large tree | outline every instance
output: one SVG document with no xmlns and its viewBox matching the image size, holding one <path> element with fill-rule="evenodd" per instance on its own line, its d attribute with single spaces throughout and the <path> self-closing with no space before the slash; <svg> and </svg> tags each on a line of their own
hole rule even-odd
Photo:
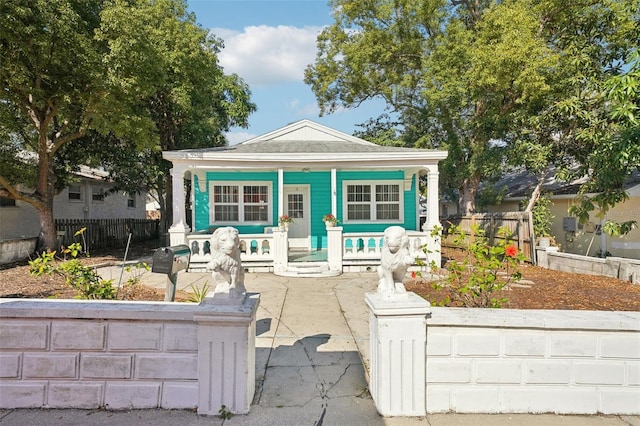
<svg viewBox="0 0 640 426">
<path fill-rule="evenodd" d="M 146 0 L 136 0 L 134 9 L 125 1 L 116 2 L 103 17 L 103 35 L 110 43 L 110 60 L 120 63 L 136 64 L 137 72 L 126 74 L 115 71 L 114 78 L 120 82 L 141 76 L 152 85 L 138 98 L 140 108 L 148 111 L 157 129 L 158 143 L 153 149 L 137 149 L 126 140 L 93 134 L 92 140 L 108 139 L 107 147 L 115 143 L 119 148 L 101 152 L 100 157 L 120 190 L 149 192 L 158 197 L 164 231 L 170 225 L 172 210 L 165 207 L 171 199 L 170 163 L 162 159 L 161 151 L 168 150 L 220 146 L 226 144 L 224 133 L 234 126 L 247 127 L 249 115 L 257 109 L 251 101 L 249 87 L 236 75 L 225 75 L 218 63 L 217 55 L 223 47 L 222 41 L 195 24 L 195 17 L 187 13 L 184 3 L 173 0 L 162 0 L 151 3 Z M 140 52 L 149 52 L 145 60 L 140 60 Z M 156 70 L 152 77 L 144 74 L 151 69 Z M 153 68 L 145 64 L 152 59 Z M 131 46 L 132 34 L 136 45 Z"/>
<path fill-rule="evenodd" d="M 536 137 L 544 148 L 557 135 L 544 127 L 544 117 L 551 109 L 558 112 L 554 125 L 568 132 L 578 123 L 568 114 L 560 114 L 581 83 L 573 71 L 579 70 L 593 79 L 602 78 L 610 64 L 604 61 L 622 57 L 633 43 L 632 25 L 637 18 L 637 6 L 630 0 L 566 2 L 558 0 L 538 1 L 529 0 L 489 1 L 441 0 L 382 0 L 366 1 L 332 0 L 335 23 L 323 31 L 318 40 L 318 53 L 315 63 L 307 68 L 305 78 L 317 97 L 322 113 L 329 113 L 340 107 L 355 107 L 367 99 L 381 96 L 398 118 L 406 145 L 447 149 L 450 154 L 443 164 L 442 185 L 458 189 L 460 211 L 470 213 L 475 209 L 475 199 L 479 183 L 501 173 L 505 166 L 504 156 L 513 140 L 522 140 L 521 130 L 539 130 Z M 539 127 L 533 122 L 522 118 L 537 116 Z M 537 157 L 551 149 L 532 151 Z M 620 43 L 627 36 L 628 43 Z"/>
<path fill-rule="evenodd" d="M 38 210 L 41 224 L 41 248 L 54 248 L 56 241 L 52 209 L 53 197 L 74 167 L 96 156 L 91 142 L 99 141 L 103 151 L 119 149 L 113 143 L 138 146 L 157 156 L 161 149 L 170 148 L 176 132 L 187 132 L 194 137 L 183 139 L 213 145 L 221 143 L 221 132 L 233 124 L 246 125 L 246 117 L 253 107 L 248 101 L 249 91 L 236 76 L 225 76 L 216 61 L 219 42 L 207 37 L 206 31 L 196 25 L 194 16 L 187 14 L 184 0 L 91 0 L 79 2 L 70 0 L 0 2 L 0 80 L 2 85 L 0 103 L 0 194 L 30 203 Z"/>
</svg>

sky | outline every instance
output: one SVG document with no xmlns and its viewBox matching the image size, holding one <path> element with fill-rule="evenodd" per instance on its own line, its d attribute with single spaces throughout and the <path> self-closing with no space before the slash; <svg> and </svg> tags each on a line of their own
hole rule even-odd
<svg viewBox="0 0 640 426">
<path fill-rule="evenodd" d="M 303 82 L 304 68 L 315 61 L 317 36 L 324 26 L 330 25 L 333 21 L 327 0 L 187 0 L 189 11 L 195 13 L 198 24 L 224 40 L 224 48 L 219 55 L 219 61 L 226 74 L 238 74 L 250 87 L 253 102 L 257 105 L 257 111 L 249 116 L 249 128 L 233 128 L 227 135 L 230 144 L 235 144 L 303 119 L 308 119 L 349 134 L 358 129 L 357 125 L 377 116 L 384 112 L 384 103 L 380 101 L 370 101 L 353 110 L 343 109 L 320 118 L 316 99 L 310 87 Z"/>
</svg>

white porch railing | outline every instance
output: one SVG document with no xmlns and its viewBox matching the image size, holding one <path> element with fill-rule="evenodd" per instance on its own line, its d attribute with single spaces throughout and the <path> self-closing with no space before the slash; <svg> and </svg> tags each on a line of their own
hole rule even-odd
<svg viewBox="0 0 640 426">
<path fill-rule="evenodd" d="M 342 271 L 345 265 L 360 267 L 374 266 L 379 264 L 383 242 L 383 232 L 357 233 L 342 234 L 342 227 L 328 228 L 328 262 L 331 270 Z M 260 267 L 267 267 L 273 270 L 279 270 L 286 269 L 288 250 L 286 231 L 272 234 L 240 234 L 241 260 L 245 268 Z M 186 243 L 192 251 L 189 269 L 193 271 L 205 271 L 207 263 L 211 260 L 211 253 L 210 244 L 211 234 L 186 234 Z M 409 246 L 410 256 L 421 259 L 426 263 L 434 259 L 434 255 L 430 255 L 423 250 L 423 246 L 433 243 L 425 232 L 407 231 L 409 238 Z"/>
<path fill-rule="evenodd" d="M 274 241 L 273 234 L 240 234 L 241 261 L 244 265 L 255 264 L 265 265 L 266 264 L 272 264 L 274 260 Z M 211 251 L 210 246 L 211 234 L 189 234 L 186 236 L 187 244 L 191 250 L 190 270 L 204 270 L 208 262 L 211 261 Z"/>
<path fill-rule="evenodd" d="M 376 232 L 374 233 L 344 233 L 342 239 L 343 261 L 359 261 L 370 260 L 379 263 L 383 242 L 383 232 Z M 409 247 L 410 255 L 423 260 L 427 260 L 427 254 L 421 249 L 427 242 L 427 236 L 424 232 L 412 231 L 406 231 L 409 238 Z"/>
</svg>

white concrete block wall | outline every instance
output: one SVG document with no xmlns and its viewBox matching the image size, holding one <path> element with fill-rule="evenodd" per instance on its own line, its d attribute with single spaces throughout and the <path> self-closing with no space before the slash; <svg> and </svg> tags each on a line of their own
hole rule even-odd
<svg viewBox="0 0 640 426">
<path fill-rule="evenodd" d="M 195 408 L 198 402 L 198 358 L 197 325 L 192 315 L 201 308 L 193 304 L 155 304 L 43 301 L 11 301 L 5 298 L 0 304 L 0 408 L 52 407 L 128 409 L 133 408 Z"/>
<path fill-rule="evenodd" d="M 568 253 L 558 252 L 556 247 L 536 247 L 536 251 L 538 260 L 538 265 L 545 268 L 566 272 L 613 277 L 636 284 L 640 283 L 640 260 L 636 259 L 616 257 L 599 258 Z"/>
<path fill-rule="evenodd" d="M 550 412 L 568 414 L 640 414 L 640 312 L 616 312 L 471 309 L 433 307 L 431 316 L 427 321 L 427 412 L 491 413 Z"/>
</svg>

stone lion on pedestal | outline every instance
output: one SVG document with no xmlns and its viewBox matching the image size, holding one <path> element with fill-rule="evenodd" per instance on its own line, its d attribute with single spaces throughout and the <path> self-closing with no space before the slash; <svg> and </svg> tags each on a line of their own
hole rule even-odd
<svg viewBox="0 0 640 426">
<path fill-rule="evenodd" d="M 381 263 L 378 268 L 379 283 L 377 291 L 381 294 L 386 295 L 399 294 L 406 293 L 403 281 L 409 266 L 413 264 L 415 260 L 409 253 L 409 239 L 405 229 L 399 226 L 392 226 L 385 229 L 381 254 Z"/>
<path fill-rule="evenodd" d="M 214 283 L 216 286 L 214 290 L 214 299 L 228 295 L 227 299 L 243 299 L 246 294 L 246 290 L 244 284 L 244 270 L 241 264 L 240 253 L 240 242 L 238 230 L 232 227 L 223 227 L 215 230 L 211 238 L 211 253 L 212 259 L 207 265 L 207 270 L 211 270 Z"/>
</svg>

